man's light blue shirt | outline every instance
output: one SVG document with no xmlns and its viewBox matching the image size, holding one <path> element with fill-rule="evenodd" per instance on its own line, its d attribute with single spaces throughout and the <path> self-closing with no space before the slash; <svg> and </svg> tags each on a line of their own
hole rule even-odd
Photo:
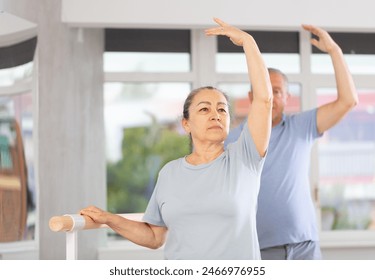
<svg viewBox="0 0 375 280">
<path fill-rule="evenodd" d="M 305 112 L 291 115 L 284 115 L 282 121 L 272 129 L 270 141 L 264 166 L 261 177 L 261 185 L 258 198 L 257 227 L 258 236 L 261 249 L 265 248 L 293 243 L 297 243 L 309 240 L 318 241 L 318 234 L 315 208 L 312 199 L 309 178 L 310 159 L 311 149 L 314 142 L 320 136 L 317 129 L 316 117 L 317 109 L 313 109 Z M 226 141 L 226 144 L 236 141 L 245 123 L 243 123 L 239 126 L 231 130 Z"/>
</svg>

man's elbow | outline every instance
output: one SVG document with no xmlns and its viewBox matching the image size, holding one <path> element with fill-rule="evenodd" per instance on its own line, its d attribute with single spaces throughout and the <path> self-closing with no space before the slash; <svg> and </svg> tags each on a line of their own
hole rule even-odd
<svg viewBox="0 0 375 280">
<path fill-rule="evenodd" d="M 356 97 L 353 102 L 352 104 L 352 108 L 353 108 L 359 104 L 359 100 L 357 96 Z"/>
<path fill-rule="evenodd" d="M 340 106 L 344 112 L 348 112 L 354 108 L 354 107 L 358 105 L 359 101 L 357 96 L 354 96 L 353 98 L 342 100 L 338 99 L 336 104 Z"/>
<path fill-rule="evenodd" d="M 357 96 L 355 99 L 354 97 L 352 101 L 351 99 L 351 101 L 347 103 L 347 106 L 348 110 L 352 110 L 353 108 L 359 104 L 359 101 Z"/>
</svg>

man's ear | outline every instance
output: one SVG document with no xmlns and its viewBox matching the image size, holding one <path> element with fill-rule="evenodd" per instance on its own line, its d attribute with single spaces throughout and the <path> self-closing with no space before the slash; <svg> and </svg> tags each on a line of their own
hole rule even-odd
<svg viewBox="0 0 375 280">
<path fill-rule="evenodd" d="M 249 91 L 248 92 L 248 97 L 251 104 L 253 100 L 253 94 L 251 90 Z"/>
</svg>

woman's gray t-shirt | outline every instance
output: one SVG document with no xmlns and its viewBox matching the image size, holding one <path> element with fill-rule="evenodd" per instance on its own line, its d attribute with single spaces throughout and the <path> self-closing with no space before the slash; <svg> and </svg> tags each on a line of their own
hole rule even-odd
<svg viewBox="0 0 375 280">
<path fill-rule="evenodd" d="M 152 225 L 168 227 L 167 237 L 164 251 L 165 259 L 260 259 L 260 254 L 256 228 L 256 220 L 257 200 L 260 182 L 260 176 L 265 158 L 260 156 L 246 125 L 238 141 L 232 144 L 216 159 L 210 163 L 198 165 L 190 165 L 184 157 L 167 163 L 160 171 L 155 189 L 145 212 L 143 220 Z"/>
</svg>

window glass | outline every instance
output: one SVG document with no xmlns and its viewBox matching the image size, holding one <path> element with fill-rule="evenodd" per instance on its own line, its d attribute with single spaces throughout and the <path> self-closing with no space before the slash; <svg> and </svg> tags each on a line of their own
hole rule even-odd
<svg viewBox="0 0 375 280">
<path fill-rule="evenodd" d="M 219 83 L 218 87 L 225 92 L 228 96 L 230 100 L 231 126 L 233 128 L 240 124 L 248 114 L 249 106 L 250 105 L 249 100 L 248 93 L 250 89 L 249 83 Z M 285 113 L 290 113 L 299 112 L 301 109 L 301 85 L 297 83 L 289 83 L 289 91 L 291 95 L 285 108 Z"/>
<path fill-rule="evenodd" d="M 375 55 L 363 54 L 358 54 L 354 55 L 350 54 L 344 54 L 345 59 L 352 74 L 375 74 Z M 313 54 L 311 61 L 311 69 L 313 73 L 328 74 L 333 74 L 334 72 L 331 59 L 329 55 L 325 54 Z"/>
<path fill-rule="evenodd" d="M 302 92 L 302 88 L 301 84 L 297 83 L 293 83 L 289 82 L 289 86 L 288 91 L 289 89 L 290 96 L 287 102 L 285 109 L 285 113 L 288 114 L 299 112 L 301 111 L 301 102 Z"/>
<path fill-rule="evenodd" d="M 0 242 L 12 242 L 22 240 L 30 240 L 35 238 L 35 221 L 36 191 L 34 176 L 33 130 L 32 107 L 32 94 L 30 92 L 22 94 L 5 96 L 7 95 L 0 96 L 0 202 L 1 206 L 0 233 Z"/>
<path fill-rule="evenodd" d="M 164 53 L 156 52 L 158 53 L 140 52 L 104 52 L 104 71 L 107 72 L 190 72 L 190 53 Z"/>
<path fill-rule="evenodd" d="M 245 55 L 242 53 L 217 53 L 216 58 L 216 71 L 220 73 L 247 73 L 247 67 Z M 272 67 L 282 69 L 286 73 L 300 73 L 300 58 L 299 54 L 272 53 L 263 53 L 262 56 L 265 61 L 266 65 L 272 65 Z"/>
<path fill-rule="evenodd" d="M 18 80 L 19 81 L 24 80 L 31 77 L 32 72 L 33 62 L 31 62 L 26 64 L 10 68 L 0 69 L 0 87 L 10 86 L 16 84 Z"/>
<path fill-rule="evenodd" d="M 356 230 L 375 229 L 375 89 L 359 89 L 358 92 L 360 102 L 341 122 L 326 132 L 319 141 L 319 188 L 323 230 Z M 327 103 L 336 97 L 336 90 L 328 88 L 321 88 L 317 90 L 319 105 Z"/>
<path fill-rule="evenodd" d="M 106 83 L 104 88 L 105 104 L 104 112 L 105 116 L 106 149 L 107 153 L 107 178 L 108 208 L 111 212 L 122 213 L 144 212 L 154 187 L 159 170 L 167 162 L 190 153 L 190 147 L 189 138 L 184 131 L 181 125 L 181 119 L 184 101 L 191 89 L 190 83 Z"/>
<path fill-rule="evenodd" d="M 249 83 L 219 83 L 218 88 L 224 92 L 228 96 L 230 105 L 231 129 L 237 126 L 243 121 L 245 117 L 248 113 L 249 107 L 249 101 L 248 94 L 250 87 Z"/>
</svg>

